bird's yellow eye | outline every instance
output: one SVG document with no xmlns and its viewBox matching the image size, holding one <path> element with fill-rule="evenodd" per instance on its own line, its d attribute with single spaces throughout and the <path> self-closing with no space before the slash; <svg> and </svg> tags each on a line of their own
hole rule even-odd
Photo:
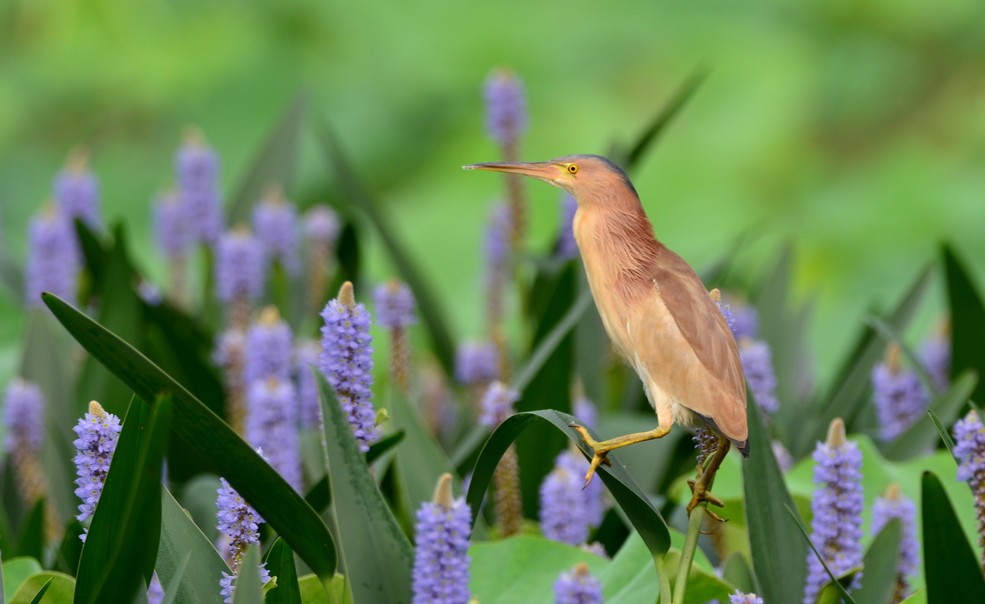
<svg viewBox="0 0 985 604">
<path fill-rule="evenodd" d="M 568 164 L 567 169 L 568 172 L 573 175 L 577 173 L 578 171 L 578 166 L 575 164 Z"/>
</svg>

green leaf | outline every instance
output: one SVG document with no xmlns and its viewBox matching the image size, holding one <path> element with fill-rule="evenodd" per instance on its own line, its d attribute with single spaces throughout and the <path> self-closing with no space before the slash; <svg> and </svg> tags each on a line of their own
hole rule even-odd
<svg viewBox="0 0 985 604">
<path fill-rule="evenodd" d="M 223 600 L 219 593 L 219 582 L 224 571 L 229 574 L 230 570 L 213 545 L 166 488 L 161 485 L 162 515 L 161 534 L 155 567 L 165 593 L 169 595 L 174 593 L 178 602 L 221 604 Z"/>
<path fill-rule="evenodd" d="M 19 587 L 31 576 L 41 572 L 42 568 L 36 559 L 28 557 L 15 557 L 8 560 L 4 560 L 2 564 L 2 574 L 4 578 L 3 593 L 3 597 L 5 601 L 9 602 Z"/>
<path fill-rule="evenodd" d="M 860 589 L 854 594 L 858 604 L 884 604 L 891 601 L 896 586 L 901 553 L 902 533 L 902 525 L 898 519 L 893 519 L 881 530 L 866 552 L 863 563 L 864 573 L 864 579 Z"/>
<path fill-rule="evenodd" d="M 238 435 L 188 391 L 127 343 L 56 296 L 45 294 L 44 299 L 53 313 L 80 343 L 143 398 L 154 398 L 158 393 L 169 392 L 174 403 L 174 413 L 172 446 L 180 446 L 209 463 L 212 469 L 227 480 L 318 575 L 326 579 L 334 574 L 336 563 L 334 542 L 324 522 L 284 480 Z"/>
<path fill-rule="evenodd" d="M 346 590 L 347 586 L 345 576 L 339 573 L 335 575 L 327 587 L 321 583 L 315 575 L 307 575 L 301 578 L 299 582 L 302 600 L 306 604 L 353 604 L 351 596 Z"/>
<path fill-rule="evenodd" d="M 927 595 L 926 590 L 921 589 L 916 591 L 911 595 L 901 602 L 900 604 L 927 604 Z"/>
<path fill-rule="evenodd" d="M 84 532 L 81 524 L 74 518 L 73 518 L 65 527 L 65 529 L 55 562 L 54 563 L 52 569 L 70 574 L 77 572 L 80 557 L 83 544 L 79 536 Z"/>
<path fill-rule="evenodd" d="M 345 413 L 340 406 L 331 387 L 320 372 L 315 372 L 318 379 L 325 433 L 326 462 L 340 547 L 340 553 L 356 602 L 386 602 L 394 604 L 409 603 L 413 554 L 411 544 L 401 530 L 391 510 L 384 499 L 359 450 Z"/>
<path fill-rule="evenodd" d="M 31 604 L 39 604 L 51 585 L 53 579 L 49 578 L 42 586 L 32 600 Z"/>
<path fill-rule="evenodd" d="M 727 558 L 723 565 L 722 577 L 724 579 L 744 593 L 753 593 L 757 591 L 756 579 L 750 566 L 745 557 L 739 553 L 734 553 Z"/>
<path fill-rule="evenodd" d="M 169 396 L 161 396 L 151 405 L 137 398 L 133 400 L 123 422 L 123 426 L 81 556 L 77 575 L 76 602 L 128 602 L 141 586 L 150 581 L 157 552 L 161 521 L 160 487 L 163 458 L 172 415 L 172 405 Z"/>
<path fill-rule="evenodd" d="M 45 506 L 45 500 L 43 496 L 34 504 L 25 520 L 19 536 L 17 551 L 17 556 L 27 556 L 37 559 L 43 559 L 44 542 Z"/>
<path fill-rule="evenodd" d="M 904 432 L 883 448 L 886 459 L 895 460 L 907 459 L 925 454 L 937 441 L 939 434 L 934 422 L 929 414 L 926 414 Z M 957 418 L 960 411 L 966 404 L 978 381 L 976 373 L 970 370 L 963 373 L 953 382 L 947 391 L 935 397 L 929 409 L 939 421 L 950 426 Z"/>
<path fill-rule="evenodd" d="M 7 604 L 30 604 L 44 584 L 50 584 L 41 601 L 42 604 L 72 604 L 75 587 L 75 580 L 70 576 L 62 573 L 51 571 L 43 571 L 33 575 L 24 581 L 9 600 Z"/>
<path fill-rule="evenodd" d="M 759 582 L 760 595 L 766 602 L 798 602 L 802 600 L 806 574 L 807 547 L 800 533 L 798 522 L 785 509 L 796 510 L 773 453 L 770 438 L 757 407 L 751 403 L 747 408 L 749 451 L 749 457 L 743 461 L 743 478 L 747 524 L 754 572 Z"/>
<path fill-rule="evenodd" d="M 270 575 L 276 578 L 276 586 L 267 593 L 265 600 L 265 604 L 301 604 L 302 602 L 293 552 L 282 539 L 278 538 L 269 549 L 265 558 Z"/>
<path fill-rule="evenodd" d="M 240 182 L 228 208 L 228 224 L 249 223 L 251 216 L 251 208 L 261 196 L 265 187 L 272 182 L 279 183 L 285 191 L 291 191 L 298 163 L 308 102 L 306 93 L 301 91 L 282 115 L 277 125 L 268 136 L 264 144 Z"/>
<path fill-rule="evenodd" d="M 259 573 L 260 557 L 258 544 L 253 544 L 247 548 L 241 563 L 239 572 L 234 582 L 233 604 L 264 604 L 262 584 Z"/>
<path fill-rule="evenodd" d="M 973 549 L 964 534 L 942 484 L 935 474 L 926 471 L 922 478 L 921 516 L 922 525 L 924 572 L 928 602 L 985 602 L 985 580 Z"/>
<path fill-rule="evenodd" d="M 434 353 L 449 376 L 454 370 L 455 341 L 444 319 L 446 315 L 441 309 L 437 298 L 425 280 L 422 272 L 412 259 L 412 255 L 406 250 L 379 204 L 359 181 L 335 134 L 326 124 L 320 128 L 319 139 L 337 176 L 347 202 L 363 213 L 374 226 L 396 269 L 413 293 L 423 322 L 429 334 Z"/>
<path fill-rule="evenodd" d="M 985 339 L 985 305 L 964 264 L 949 245 L 944 245 L 942 252 L 952 329 L 952 348 L 951 375 L 955 376 L 966 369 L 985 370 L 985 351 L 981 344 Z M 979 382 L 971 397 L 975 401 L 985 401 L 985 383 Z"/>
<path fill-rule="evenodd" d="M 576 419 L 569 415 L 552 409 L 517 413 L 506 420 L 492 433 L 482 450 L 473 470 L 467 500 L 472 509 L 473 523 L 478 516 L 479 507 L 495 468 L 507 448 L 534 420 L 541 420 L 553 425 L 575 443 L 587 458 L 592 454 L 579 435 L 569 425 Z M 611 466 L 601 465 L 597 473 L 613 497 L 643 539 L 653 556 L 665 554 L 670 544 L 669 530 L 663 518 L 616 457 L 610 453 Z"/>
</svg>

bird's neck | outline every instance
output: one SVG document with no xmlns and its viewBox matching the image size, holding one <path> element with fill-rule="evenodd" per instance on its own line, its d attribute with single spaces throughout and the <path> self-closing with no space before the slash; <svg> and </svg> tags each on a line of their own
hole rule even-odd
<svg viewBox="0 0 985 604">
<path fill-rule="evenodd" d="M 652 285 L 654 264 L 663 245 L 654 237 L 651 223 L 638 202 L 634 205 L 600 207 L 591 205 L 579 208 L 573 230 L 583 258 L 588 276 L 594 288 L 614 288 L 627 297 L 635 297 L 647 291 Z"/>
</svg>

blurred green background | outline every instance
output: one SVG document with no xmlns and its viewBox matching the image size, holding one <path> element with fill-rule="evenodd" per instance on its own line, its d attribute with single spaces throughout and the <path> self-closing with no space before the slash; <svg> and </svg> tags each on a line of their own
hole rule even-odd
<svg viewBox="0 0 985 604">
<path fill-rule="evenodd" d="M 525 80 L 531 121 L 522 155 L 534 161 L 572 153 L 605 153 L 614 142 L 630 140 L 696 66 L 709 66 L 712 74 L 633 177 L 659 238 L 699 268 L 715 260 L 743 231 L 757 235 L 735 260 L 748 280 L 771 268 L 780 246 L 790 241 L 796 249 L 796 291 L 801 301 L 814 303 L 813 346 L 822 375 L 853 335 L 867 308 L 888 306 L 947 238 L 962 252 L 981 283 L 985 279 L 985 5 L 979 0 L 887 0 L 738 3 L 541 2 L 333 2 L 103 1 L 6 0 L 0 4 L 0 217 L 3 239 L 16 260 L 23 260 L 27 221 L 49 195 L 52 178 L 73 146 L 87 144 L 103 186 L 104 217 L 128 223 L 142 268 L 160 279 L 164 273 L 150 239 L 148 202 L 173 179 L 172 159 L 185 125 L 197 124 L 223 158 L 222 181 L 228 195 L 285 106 L 304 88 L 311 92 L 311 109 L 336 128 L 366 183 L 382 198 L 398 230 L 439 292 L 458 336 L 481 336 L 481 232 L 501 180 L 459 170 L 464 163 L 498 159 L 483 130 L 482 82 L 492 68 L 508 64 Z M 24 322 L 20 302 L 0 293 L 0 384 L 12 373 Z M 559 218 L 558 193 L 547 186 L 531 183 L 531 245 L 541 249 L 553 237 Z M 307 204 L 330 180 L 330 170 L 313 137 L 308 137 L 294 198 Z M 381 280 L 392 273 L 386 257 L 370 237 L 369 274 Z M 931 307 L 917 327 L 925 331 L 934 317 Z"/>
</svg>

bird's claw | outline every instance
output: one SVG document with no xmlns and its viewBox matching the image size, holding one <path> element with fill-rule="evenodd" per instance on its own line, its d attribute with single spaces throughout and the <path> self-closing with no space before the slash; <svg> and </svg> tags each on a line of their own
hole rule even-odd
<svg viewBox="0 0 985 604">
<path fill-rule="evenodd" d="M 599 442 L 594 439 L 584 427 L 572 422 L 569 426 L 579 433 L 585 443 L 593 452 L 593 457 L 591 461 L 590 467 L 585 476 L 585 484 L 583 488 L 587 488 L 591 481 L 598 467 L 603 464 L 611 467 L 611 463 L 607 456 L 608 450 L 601 447 Z"/>
<path fill-rule="evenodd" d="M 689 479 L 687 482 L 692 492 L 692 497 L 687 507 L 687 511 L 689 516 L 695 507 L 703 502 L 716 506 L 720 508 L 724 508 L 724 502 L 720 499 L 709 492 L 703 480 L 694 481 Z M 727 521 L 706 507 L 706 513 L 714 520 L 725 523 Z"/>
</svg>

